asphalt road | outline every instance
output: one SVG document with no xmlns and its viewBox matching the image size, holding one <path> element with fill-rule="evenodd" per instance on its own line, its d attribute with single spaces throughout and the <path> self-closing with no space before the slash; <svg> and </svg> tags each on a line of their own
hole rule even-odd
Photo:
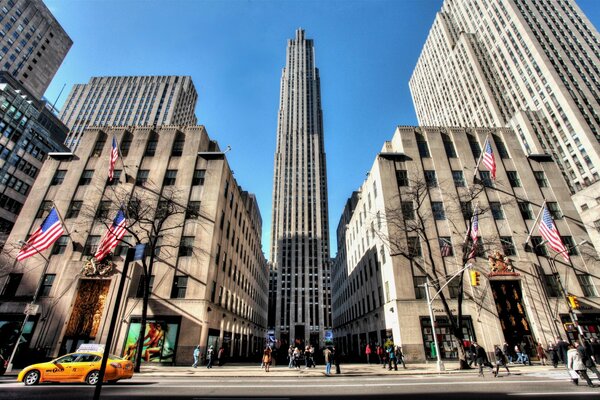
<svg viewBox="0 0 600 400">
<path fill-rule="evenodd" d="M 550 371 L 506 376 L 494 378 L 488 373 L 485 378 L 479 378 L 475 375 L 434 375 L 362 377 L 358 376 L 304 377 L 261 377 L 236 378 L 230 377 L 151 377 L 139 375 L 130 380 L 103 386 L 101 399 L 186 399 L 193 400 L 216 399 L 309 399 L 321 397 L 355 400 L 362 399 L 404 399 L 409 398 L 432 399 L 521 399 L 525 398 L 546 399 L 587 399 L 600 398 L 600 382 L 593 380 L 597 387 L 577 386 L 570 383 L 564 371 Z M 0 381 L 0 399 L 48 400 L 57 399 L 70 399 L 85 400 L 93 398 L 93 387 L 79 384 L 44 384 L 29 388 L 4 376 Z"/>
</svg>

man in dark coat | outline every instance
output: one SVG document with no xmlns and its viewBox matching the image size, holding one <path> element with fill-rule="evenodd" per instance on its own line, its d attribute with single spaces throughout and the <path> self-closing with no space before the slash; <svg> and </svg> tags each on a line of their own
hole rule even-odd
<svg viewBox="0 0 600 400">
<path fill-rule="evenodd" d="M 591 344 L 592 352 L 596 364 L 600 363 L 600 343 L 596 338 L 592 338 L 591 340 Z"/>
<path fill-rule="evenodd" d="M 561 363 L 565 364 L 567 363 L 567 359 L 568 343 L 562 340 L 562 338 L 558 337 L 557 338 L 556 347 Z"/>
<path fill-rule="evenodd" d="M 600 381 L 600 373 L 597 368 L 592 358 L 592 348 L 589 342 L 585 339 L 581 338 L 579 346 L 578 345 L 577 350 L 580 355 L 582 360 L 586 367 L 596 374 Z"/>
<path fill-rule="evenodd" d="M 474 341 L 473 345 L 475 356 L 475 362 L 477 366 L 478 364 L 479 370 L 479 376 L 483 377 L 484 376 L 483 371 L 483 366 L 486 365 L 490 367 L 491 369 L 491 365 L 489 362 L 487 358 L 487 354 L 484 348 L 480 346 L 476 343 Z"/>
</svg>

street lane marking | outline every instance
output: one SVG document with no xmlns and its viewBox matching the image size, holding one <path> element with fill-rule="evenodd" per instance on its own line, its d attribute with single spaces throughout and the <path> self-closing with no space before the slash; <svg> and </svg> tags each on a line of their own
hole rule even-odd
<svg viewBox="0 0 600 400">
<path fill-rule="evenodd" d="M 508 396 L 567 396 L 569 397 L 577 395 L 585 396 L 589 395 L 593 395 L 598 396 L 598 391 L 582 392 L 575 392 L 569 391 L 567 392 L 540 392 L 518 393 L 507 393 Z"/>
</svg>

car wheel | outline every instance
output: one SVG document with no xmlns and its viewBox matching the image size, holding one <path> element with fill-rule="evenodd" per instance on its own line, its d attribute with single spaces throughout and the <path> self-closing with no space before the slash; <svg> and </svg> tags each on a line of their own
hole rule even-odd
<svg viewBox="0 0 600 400">
<path fill-rule="evenodd" d="M 26 386 L 29 386 L 38 384 L 40 379 L 40 372 L 37 370 L 31 370 L 24 376 L 23 381 Z"/>
<path fill-rule="evenodd" d="M 99 371 L 97 370 L 93 370 L 95 371 L 91 371 L 86 377 L 86 383 L 90 385 L 95 385 L 98 383 L 99 377 Z"/>
</svg>

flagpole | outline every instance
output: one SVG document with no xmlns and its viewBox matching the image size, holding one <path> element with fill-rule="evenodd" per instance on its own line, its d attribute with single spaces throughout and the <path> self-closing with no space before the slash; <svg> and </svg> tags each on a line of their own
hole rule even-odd
<svg viewBox="0 0 600 400">
<path fill-rule="evenodd" d="M 547 200 L 545 200 L 540 209 L 532 227 L 523 245 L 526 246 L 530 239 L 532 235 L 539 220 L 539 218 L 541 214 L 545 207 L 546 201 Z"/>
<path fill-rule="evenodd" d="M 482 158 L 486 148 L 489 136 L 490 135 L 486 136 L 486 141 L 484 142 L 483 151 L 481 151 L 481 152 L 474 170 L 473 176 L 473 180 L 475 180 Z"/>
<path fill-rule="evenodd" d="M 71 240 L 72 240 L 70 233 L 67 228 L 65 223 L 59 211 L 57 206 L 52 199 L 52 203 L 53 207 L 56 211 L 58 217 L 65 231 Z"/>
</svg>

